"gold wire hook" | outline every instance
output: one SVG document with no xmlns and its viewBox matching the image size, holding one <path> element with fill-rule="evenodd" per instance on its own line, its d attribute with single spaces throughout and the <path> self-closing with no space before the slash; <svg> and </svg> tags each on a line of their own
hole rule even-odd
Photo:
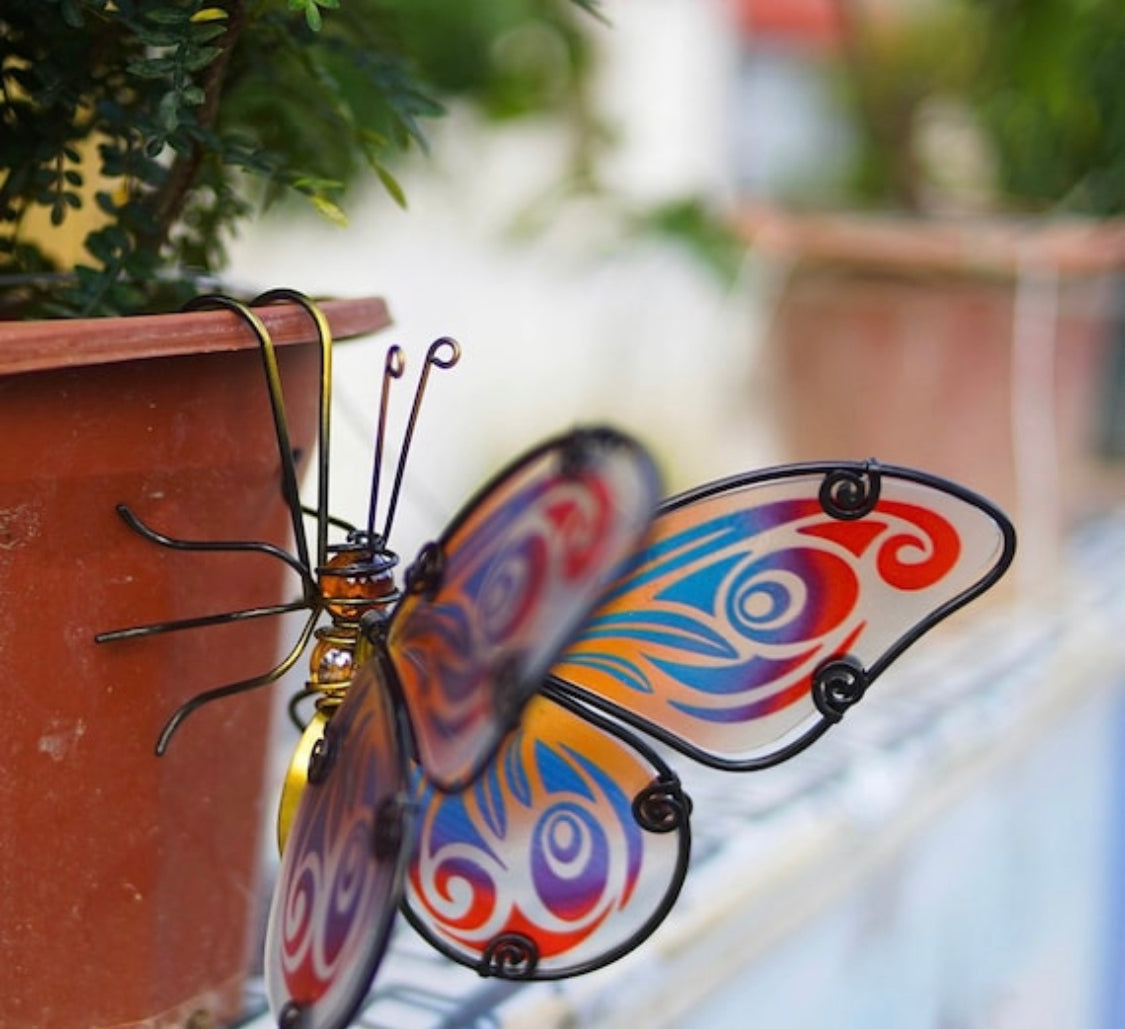
<svg viewBox="0 0 1125 1029">
<path fill-rule="evenodd" d="M 315 324 L 320 352 L 317 500 L 316 520 L 317 524 L 317 567 L 323 566 L 327 559 L 327 544 L 329 521 L 328 507 L 329 499 L 332 364 L 333 342 L 329 322 L 320 307 L 303 293 L 289 288 L 278 288 L 262 293 L 252 302 L 256 305 L 266 305 L 289 301 L 303 308 Z"/>
<path fill-rule="evenodd" d="M 280 459 L 283 494 L 289 507 L 294 536 L 294 543 L 300 563 L 307 568 L 311 567 L 302 518 L 296 469 L 285 410 L 283 393 L 275 346 L 265 323 L 247 304 L 221 294 L 207 294 L 194 299 L 185 306 L 185 310 L 225 309 L 232 311 L 242 318 L 258 338 L 264 369 Z"/>
</svg>

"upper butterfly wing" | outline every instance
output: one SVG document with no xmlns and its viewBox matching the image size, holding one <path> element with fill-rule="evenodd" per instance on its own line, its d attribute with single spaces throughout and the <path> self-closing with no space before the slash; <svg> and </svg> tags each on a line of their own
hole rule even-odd
<svg viewBox="0 0 1125 1029">
<path fill-rule="evenodd" d="M 905 648 L 938 621 L 997 582 L 1012 559 L 1016 537 L 1006 517 L 985 500 L 953 484 L 907 469 L 865 463 L 790 466 L 720 482 L 664 502 L 646 542 L 551 673 L 559 684 L 706 763 L 730 769 L 750 769 L 781 761 L 819 736 Z"/>
<path fill-rule="evenodd" d="M 583 973 L 608 963 L 639 944 L 659 924 L 677 896 L 687 867 L 690 841 L 688 803 L 674 775 L 648 747 L 597 714 L 549 696 L 538 696 L 530 702 L 518 729 L 507 737 L 496 757 L 472 786 L 457 794 L 439 792 L 419 779 L 418 834 L 407 885 L 406 915 L 424 937 L 446 955 L 485 974 L 511 978 L 556 978 Z"/>
<path fill-rule="evenodd" d="M 438 542 L 427 546 L 407 574 L 407 593 L 392 617 L 387 640 L 414 733 L 417 755 L 429 779 L 444 790 L 462 787 L 479 773 L 605 587 L 641 541 L 659 497 L 659 480 L 649 455 L 635 442 L 611 429 L 582 430 L 543 444 L 504 470 L 469 503 Z"/>
<path fill-rule="evenodd" d="M 412 831 L 402 728 L 392 702 L 381 657 L 377 655 L 359 668 L 344 700 L 327 725 L 309 766 L 309 781 L 303 791 L 285 847 L 270 912 L 265 951 L 266 987 L 273 1015 L 284 1029 L 338 1029 L 348 1024 L 363 1001 L 385 949 L 401 896 Z"/>
</svg>

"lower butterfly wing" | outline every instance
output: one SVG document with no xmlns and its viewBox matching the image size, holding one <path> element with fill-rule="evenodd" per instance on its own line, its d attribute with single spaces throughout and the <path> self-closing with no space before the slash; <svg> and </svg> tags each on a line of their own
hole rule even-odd
<svg viewBox="0 0 1125 1029">
<path fill-rule="evenodd" d="M 484 974 L 512 978 L 553 979 L 587 972 L 613 961 L 643 941 L 664 917 L 677 896 L 686 870 L 690 846 L 689 805 L 674 775 L 648 747 L 603 718 L 567 701 L 539 695 L 530 703 L 518 729 L 505 740 L 494 761 L 470 788 L 453 795 L 420 785 L 417 840 L 408 879 L 405 910 L 408 918 L 426 939 L 451 958 Z"/>
<path fill-rule="evenodd" d="M 918 472 L 868 462 L 789 466 L 720 482 L 667 501 L 658 512 L 648 539 L 550 674 L 555 683 L 708 764 L 733 770 L 755 769 L 783 760 L 822 734 L 910 644 L 940 620 L 996 583 L 1014 556 L 1015 534 L 1008 520 L 987 501 L 951 483 Z"/>
<path fill-rule="evenodd" d="M 580 430 L 540 446 L 503 471 L 475 496 L 438 541 L 424 548 L 406 576 L 406 594 L 394 614 L 386 636 L 413 729 L 418 759 L 432 782 L 445 789 L 461 788 L 475 777 L 512 726 L 551 665 L 623 563 L 639 544 L 659 497 L 659 480 L 650 458 L 638 444 L 611 429 Z"/>
<path fill-rule="evenodd" d="M 327 725 L 310 758 L 308 776 L 285 847 L 270 912 L 265 951 L 265 976 L 271 1010 L 283 1029 L 336 1029 L 347 1025 L 364 999 L 385 949 L 401 895 L 413 830 L 408 801 L 408 784 L 402 732 L 389 692 L 380 654 L 360 667 L 344 700 Z"/>
</svg>

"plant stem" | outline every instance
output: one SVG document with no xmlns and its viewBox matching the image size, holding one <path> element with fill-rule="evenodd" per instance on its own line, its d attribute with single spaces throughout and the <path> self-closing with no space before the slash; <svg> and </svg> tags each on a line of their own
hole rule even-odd
<svg viewBox="0 0 1125 1029">
<path fill-rule="evenodd" d="M 189 152 L 177 155 L 170 169 L 168 177 L 153 205 L 152 231 L 138 241 L 139 248 L 157 252 L 166 242 L 182 211 L 194 183 L 204 156 L 204 145 L 197 139 Z M 221 45 L 221 52 L 207 67 L 201 84 L 205 99 L 200 107 L 197 122 L 200 129 L 210 130 L 217 120 L 225 75 L 238 39 L 246 23 L 243 0 L 228 0 L 228 21 Z"/>
</svg>

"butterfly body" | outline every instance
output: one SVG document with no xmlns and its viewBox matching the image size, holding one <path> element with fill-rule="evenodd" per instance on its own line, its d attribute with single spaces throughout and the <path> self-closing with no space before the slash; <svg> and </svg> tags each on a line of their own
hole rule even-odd
<svg viewBox="0 0 1125 1029">
<path fill-rule="evenodd" d="M 381 539 L 353 529 L 346 543 L 328 548 L 328 561 L 316 571 L 317 592 L 315 605 L 331 618 L 329 624 L 316 628 L 309 656 L 309 676 L 305 688 L 293 698 L 289 710 L 299 725 L 296 707 L 306 697 L 315 697 L 315 714 L 302 729 L 302 736 L 291 758 L 279 804 L 278 821 L 278 849 L 284 851 L 291 824 L 309 776 L 310 764 L 324 736 L 325 726 L 346 695 L 358 666 L 370 657 L 366 654 L 356 655 L 364 640 L 363 624 L 385 620 L 401 596 L 394 574 L 399 558 L 383 546 Z"/>
</svg>

